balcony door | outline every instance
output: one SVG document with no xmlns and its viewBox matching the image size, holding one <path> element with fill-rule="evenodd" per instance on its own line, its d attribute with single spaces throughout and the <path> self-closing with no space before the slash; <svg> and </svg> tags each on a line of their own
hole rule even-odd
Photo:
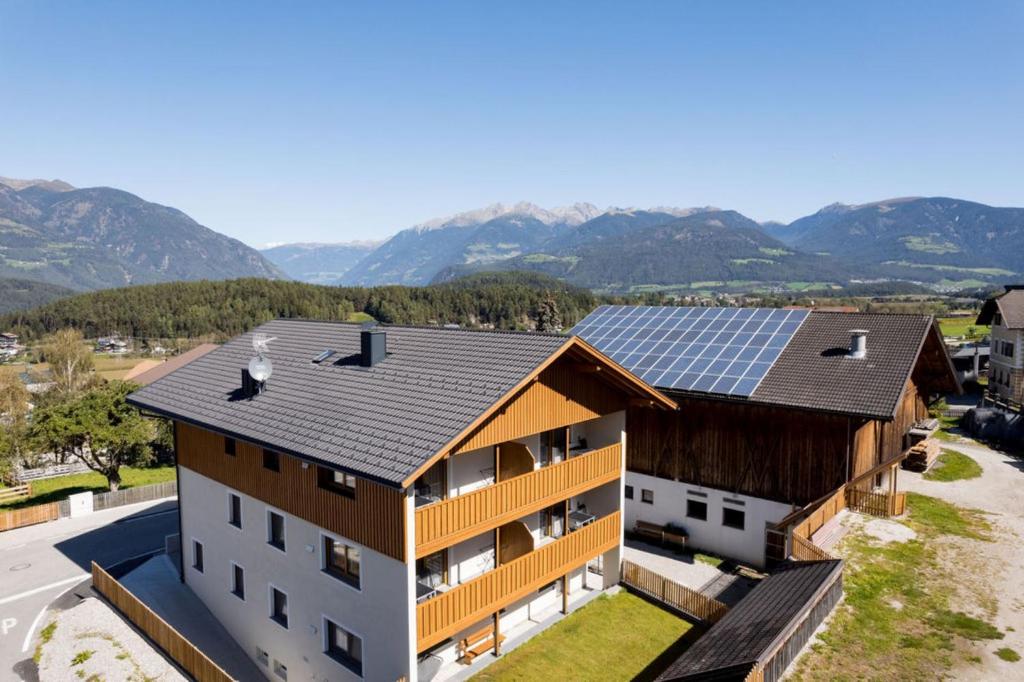
<svg viewBox="0 0 1024 682">
<path fill-rule="evenodd" d="M 540 433 L 540 462 L 541 466 L 549 466 L 564 461 L 566 457 L 568 449 L 568 440 L 569 430 L 566 428 L 560 428 Z"/>
</svg>

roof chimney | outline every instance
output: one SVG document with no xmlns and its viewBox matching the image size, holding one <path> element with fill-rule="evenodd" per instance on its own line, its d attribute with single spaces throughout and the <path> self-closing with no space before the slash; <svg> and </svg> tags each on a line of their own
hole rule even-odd
<svg viewBox="0 0 1024 682">
<path fill-rule="evenodd" d="M 849 347 L 848 357 L 857 359 L 866 357 L 866 337 L 869 331 L 862 329 L 854 329 L 849 332 L 851 336 L 850 349 Z"/>
<path fill-rule="evenodd" d="M 386 358 L 386 334 L 384 330 L 378 329 L 363 329 L 360 334 L 361 347 L 360 358 L 360 365 L 364 367 L 371 367 Z"/>
</svg>

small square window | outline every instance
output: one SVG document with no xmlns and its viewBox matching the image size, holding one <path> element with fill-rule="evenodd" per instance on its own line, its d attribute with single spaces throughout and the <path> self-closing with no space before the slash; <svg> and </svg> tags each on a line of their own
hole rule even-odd
<svg viewBox="0 0 1024 682">
<path fill-rule="evenodd" d="M 288 628 L 288 607 L 287 594 L 271 586 L 271 613 L 270 618 L 285 628 Z"/>
<path fill-rule="evenodd" d="M 240 529 L 242 526 L 241 503 L 240 496 L 229 492 L 229 524 Z"/>
<path fill-rule="evenodd" d="M 325 637 L 326 641 L 325 652 L 328 656 L 358 675 L 362 676 L 362 649 L 361 638 L 351 633 L 332 621 L 325 619 Z"/>
<path fill-rule="evenodd" d="M 280 471 L 280 455 L 275 451 L 264 449 L 263 452 L 263 467 L 269 470 L 276 472 Z"/>
<path fill-rule="evenodd" d="M 356 491 L 356 477 L 352 474 L 323 467 L 317 467 L 317 472 L 318 486 L 327 490 L 351 497 L 355 497 Z"/>
<path fill-rule="evenodd" d="M 688 499 L 686 514 L 688 518 L 705 521 L 707 520 L 707 503 L 703 501 Z"/>
<path fill-rule="evenodd" d="M 338 541 L 326 534 L 323 538 L 323 570 L 330 575 L 358 588 L 360 587 L 360 568 L 361 554 L 358 547 L 350 546 Z"/>
<path fill-rule="evenodd" d="M 725 507 L 723 510 L 723 526 L 741 530 L 744 530 L 745 520 L 745 512 L 742 510 Z"/>
<path fill-rule="evenodd" d="M 193 540 L 193 568 L 200 573 L 204 572 L 204 564 L 203 545 L 199 541 Z"/>
<path fill-rule="evenodd" d="M 654 494 L 653 490 L 646 489 L 642 489 L 641 494 L 641 500 L 643 503 L 652 504 L 654 503 Z"/>
<path fill-rule="evenodd" d="M 236 442 L 234 438 L 224 437 L 224 451 L 226 455 L 232 456 L 236 456 Z"/>
<path fill-rule="evenodd" d="M 285 525 L 283 516 L 273 511 L 268 511 L 268 544 L 273 546 L 282 551 L 286 551 L 285 538 Z"/>
<path fill-rule="evenodd" d="M 625 498 L 630 500 L 634 499 L 634 488 L 630 485 L 626 485 L 624 490 L 624 494 Z"/>
<path fill-rule="evenodd" d="M 245 601 L 244 569 L 236 564 L 232 564 L 232 594 Z"/>
</svg>

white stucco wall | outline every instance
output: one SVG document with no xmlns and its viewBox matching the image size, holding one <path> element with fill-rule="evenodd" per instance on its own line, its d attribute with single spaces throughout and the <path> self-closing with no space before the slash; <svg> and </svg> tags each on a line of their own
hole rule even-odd
<svg viewBox="0 0 1024 682">
<path fill-rule="evenodd" d="M 236 492 L 242 499 L 242 530 L 228 524 L 228 487 L 181 467 L 179 496 L 182 518 L 183 554 L 186 582 L 255 661 L 257 646 L 270 654 L 270 665 L 264 669 L 273 680 L 273 660 L 286 664 L 289 680 L 351 680 L 359 678 L 323 653 L 323 616 L 363 638 L 363 680 L 393 680 L 408 674 L 414 646 L 410 639 L 410 566 L 362 546 L 360 590 L 355 589 L 321 571 L 321 531 L 316 526 L 284 513 L 286 553 L 266 544 L 268 504 Z M 287 630 L 269 618 L 269 584 L 288 594 L 289 625 Z M 231 562 L 243 567 L 245 574 L 245 601 L 231 594 Z M 192 539 L 200 540 L 204 548 L 204 570 L 201 574 L 192 567 Z"/>
<path fill-rule="evenodd" d="M 449 497 L 466 494 L 494 483 L 494 447 L 486 447 L 456 455 L 448 460 Z"/>
<path fill-rule="evenodd" d="M 625 527 L 631 530 L 638 519 L 657 524 L 673 523 L 684 527 L 688 531 L 690 546 L 759 567 L 764 565 L 765 533 L 766 523 L 773 523 L 785 517 L 792 509 L 791 505 L 669 480 L 627 471 L 624 484 L 634 486 L 633 500 L 624 500 Z M 706 498 L 692 497 L 708 503 L 707 521 L 702 521 L 686 517 L 687 490 L 707 494 Z M 726 506 L 745 511 L 744 530 L 724 526 L 722 522 L 723 510 Z M 642 488 L 654 491 L 654 504 L 642 503 Z M 726 498 L 744 501 L 742 506 L 725 503 Z"/>
</svg>

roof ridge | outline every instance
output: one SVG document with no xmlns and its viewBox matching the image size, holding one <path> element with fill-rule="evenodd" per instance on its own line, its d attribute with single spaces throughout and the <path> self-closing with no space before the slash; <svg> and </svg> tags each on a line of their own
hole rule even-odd
<svg viewBox="0 0 1024 682">
<path fill-rule="evenodd" d="M 441 325 L 408 325 L 381 322 L 375 321 L 376 326 L 393 329 L 407 329 L 449 332 L 467 332 L 491 334 L 517 335 L 526 337 L 569 338 L 568 334 L 557 332 L 551 332 L 527 330 L 490 329 L 471 327 L 449 327 Z M 256 327 L 240 333 L 246 334 L 267 324 L 278 322 L 298 322 L 357 327 L 361 327 L 370 321 L 364 322 L 333 320 L 323 320 L 307 318 L 282 318 L 278 317 L 262 323 Z"/>
</svg>

